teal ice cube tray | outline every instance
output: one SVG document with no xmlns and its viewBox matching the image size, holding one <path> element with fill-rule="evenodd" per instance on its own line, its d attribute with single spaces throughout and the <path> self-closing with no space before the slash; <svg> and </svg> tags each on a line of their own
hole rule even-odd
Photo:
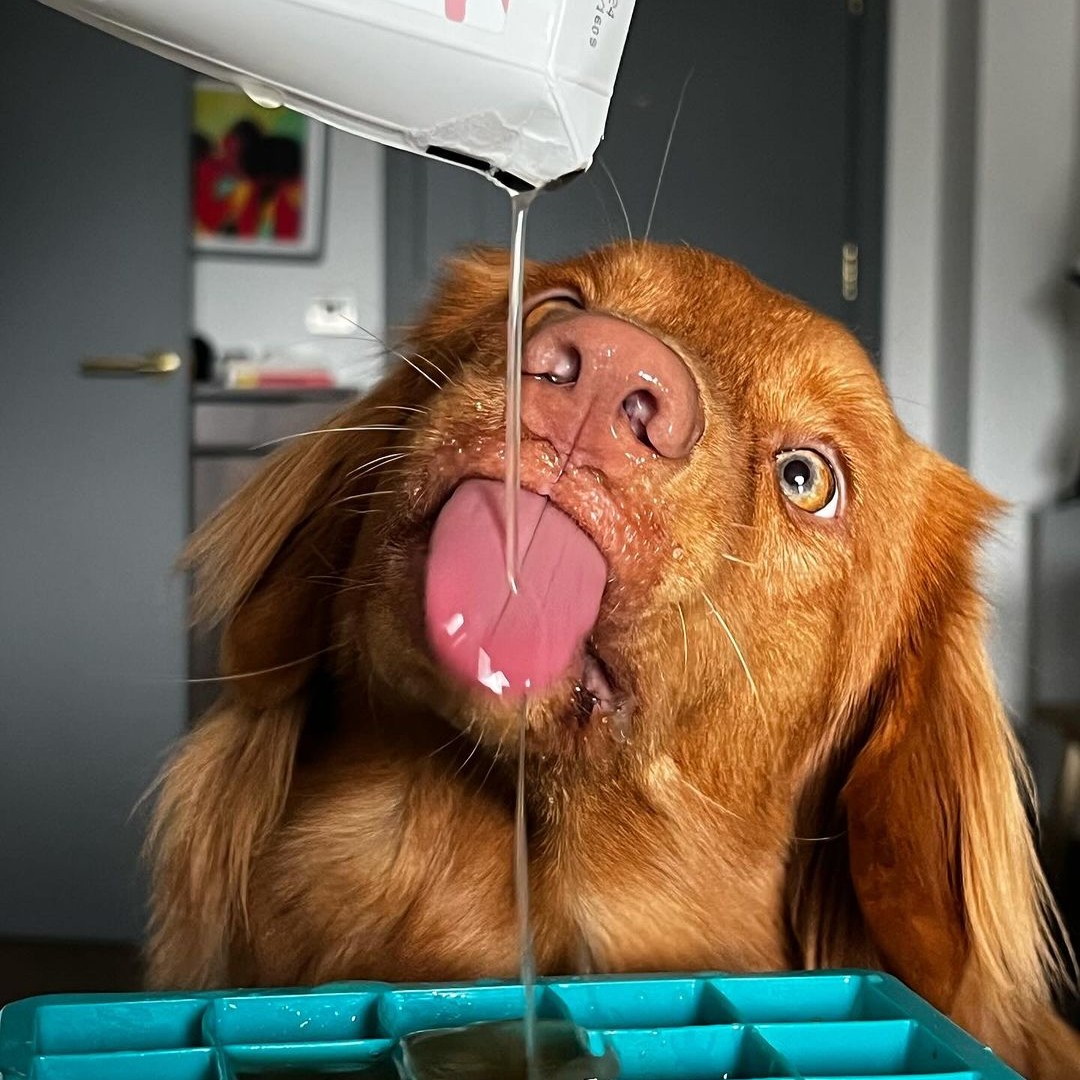
<svg viewBox="0 0 1080 1080">
<path fill-rule="evenodd" d="M 757 975 L 675 975 L 599 977 L 542 980 L 537 995 L 539 1016 L 571 1020 L 584 1030 L 592 1054 L 615 1051 L 622 1080 L 765 1080 L 771 1078 L 830 1080 L 1017 1080 L 1019 1075 L 894 978 L 873 972 L 846 971 Z M 366 1070 L 393 1076 L 393 1049 L 402 1036 L 427 1029 L 520 1018 L 524 999 L 520 984 L 488 983 L 391 986 L 373 983 L 342 983 L 307 989 L 125 995 L 46 996 L 13 1003 L 0 1011 L 0 1075 L 8 1080 L 224 1080 L 291 1067 L 325 1072 Z"/>
</svg>

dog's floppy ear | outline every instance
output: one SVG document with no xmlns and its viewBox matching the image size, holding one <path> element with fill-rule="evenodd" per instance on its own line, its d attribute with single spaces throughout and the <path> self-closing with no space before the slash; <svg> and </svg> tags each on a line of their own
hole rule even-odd
<svg viewBox="0 0 1080 1080">
<path fill-rule="evenodd" d="M 351 477 L 352 471 L 385 456 L 410 413 L 426 396 L 424 379 L 407 366 L 368 398 L 345 410 L 320 433 L 293 438 L 193 539 L 186 558 L 197 575 L 196 618 L 223 624 L 223 698 L 187 737 L 161 775 L 147 850 L 154 864 L 148 963 L 149 980 L 154 986 L 191 988 L 227 985 L 243 977 L 235 958 L 244 955 L 249 877 L 257 851 L 283 814 L 289 792 L 296 749 L 308 716 L 306 686 L 331 645 L 331 607 L 363 518 L 352 516 L 339 500 L 371 490 L 378 478 L 376 469 Z"/>
<path fill-rule="evenodd" d="M 818 792 L 818 805 L 838 807 L 839 818 L 814 824 L 847 837 L 803 855 L 794 908 L 794 926 L 809 963 L 825 966 L 882 966 L 1008 1055 L 1027 1045 L 1025 1031 L 1046 1008 L 1062 965 L 1049 924 L 1053 909 L 1033 842 L 1026 799 L 1031 787 L 1015 736 L 997 693 L 984 643 L 984 605 L 976 589 L 976 552 L 996 504 L 960 470 L 928 454 L 925 512 L 915 526 L 904 592 L 907 609 L 876 686 L 857 712 L 852 737 Z"/>
<path fill-rule="evenodd" d="M 331 599 L 341 587 L 361 520 L 348 510 L 367 508 L 362 497 L 380 478 L 379 469 L 361 470 L 388 453 L 411 414 L 395 408 L 425 399 L 427 386 L 416 372 L 405 367 L 370 396 L 341 412 L 320 432 L 291 438 L 268 462 L 265 468 L 230 500 L 194 537 L 184 559 L 196 574 L 194 616 L 199 623 L 223 625 L 221 666 L 229 694 L 262 706 L 285 699 L 303 686 L 329 645 Z"/>
</svg>

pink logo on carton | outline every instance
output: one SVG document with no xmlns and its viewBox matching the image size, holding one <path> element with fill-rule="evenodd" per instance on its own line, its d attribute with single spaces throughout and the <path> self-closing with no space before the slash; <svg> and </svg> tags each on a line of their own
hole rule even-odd
<svg viewBox="0 0 1080 1080">
<path fill-rule="evenodd" d="M 445 0 L 445 15 L 448 20 L 458 22 L 464 22 L 466 17 L 466 8 L 468 0 Z M 510 0 L 501 0 L 503 11 L 508 12 Z"/>
</svg>

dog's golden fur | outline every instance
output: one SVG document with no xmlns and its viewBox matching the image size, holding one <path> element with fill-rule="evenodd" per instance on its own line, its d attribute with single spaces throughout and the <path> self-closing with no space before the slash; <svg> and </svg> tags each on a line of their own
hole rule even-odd
<svg viewBox="0 0 1080 1080">
<path fill-rule="evenodd" d="M 618 486 L 593 474 L 612 510 L 594 536 L 613 568 L 593 642 L 613 675 L 638 701 L 629 741 L 564 723 L 562 690 L 529 705 L 531 869 L 539 967 L 546 972 L 874 966 L 889 969 L 1036 1080 L 1080 1077 L 1079 1042 L 1052 1011 L 1052 990 L 1062 974 L 1051 905 L 1028 827 L 1025 770 L 986 661 L 983 605 L 976 591 L 976 548 L 997 504 L 964 473 L 903 432 L 873 368 L 850 334 L 723 260 L 691 249 L 633 243 L 527 271 L 527 290 L 571 287 L 588 305 L 648 328 L 684 356 L 700 386 L 707 432 L 685 463 L 658 459 Z M 196 537 L 189 556 L 199 575 L 199 617 L 224 622 L 224 697 L 182 746 L 163 778 L 152 839 L 155 874 L 150 967 L 155 986 L 310 983 L 341 978 L 448 979 L 515 975 L 518 959 L 512 895 L 512 772 L 503 742 L 518 725 L 517 713 L 466 694 L 443 678 L 422 643 L 422 561 L 432 514 L 464 475 L 500 476 L 506 260 L 481 251 L 456 262 L 411 342 L 413 363 L 338 417 L 331 433 L 295 439 Z M 841 464 L 845 509 L 825 522 L 788 507 L 775 486 L 774 453 L 787 446 L 829 447 Z M 550 456 L 526 431 L 522 475 L 535 481 Z M 584 497 L 579 485 L 562 506 L 572 516 Z"/>
</svg>

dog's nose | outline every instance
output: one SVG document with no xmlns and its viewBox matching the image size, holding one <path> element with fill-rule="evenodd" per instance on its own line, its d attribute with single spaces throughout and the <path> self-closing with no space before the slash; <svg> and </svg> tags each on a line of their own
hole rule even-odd
<svg viewBox="0 0 1080 1080">
<path fill-rule="evenodd" d="M 523 359 L 522 422 L 530 432 L 551 442 L 557 451 L 597 466 L 609 475 L 640 465 L 644 453 L 652 453 L 668 459 L 686 458 L 703 433 L 704 422 L 698 386 L 687 365 L 672 349 L 645 330 L 612 316 L 584 312 L 543 323 L 526 344 Z"/>
</svg>

